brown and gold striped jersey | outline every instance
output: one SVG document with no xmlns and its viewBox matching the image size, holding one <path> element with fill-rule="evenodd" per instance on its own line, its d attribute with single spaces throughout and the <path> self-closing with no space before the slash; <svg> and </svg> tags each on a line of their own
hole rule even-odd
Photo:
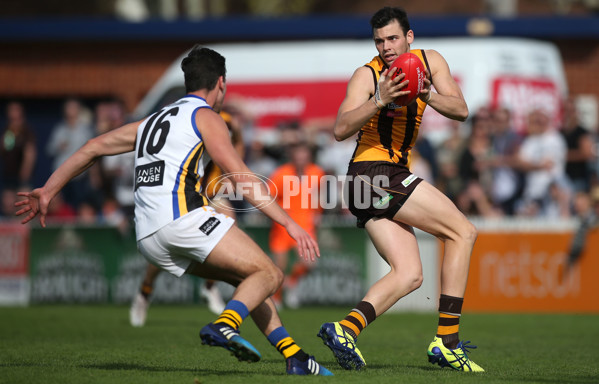
<svg viewBox="0 0 599 384">
<path fill-rule="evenodd" d="M 350 162 L 373 161 L 386 161 L 408 165 L 410 151 L 416 141 L 423 114 L 427 104 L 418 99 L 407 106 L 400 106 L 390 103 L 377 112 L 359 131 L 356 148 Z M 376 56 L 365 66 L 371 69 L 375 88 L 382 73 L 388 67 L 380 57 Z M 426 68 L 430 71 L 424 50 L 414 49 L 410 51 L 417 55 L 423 62 Z"/>
</svg>

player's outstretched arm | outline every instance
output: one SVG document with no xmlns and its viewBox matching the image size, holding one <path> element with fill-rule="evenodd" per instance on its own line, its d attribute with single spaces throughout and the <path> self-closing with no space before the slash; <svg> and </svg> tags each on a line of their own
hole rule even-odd
<svg viewBox="0 0 599 384">
<path fill-rule="evenodd" d="M 430 68 L 430 81 L 435 88 L 437 92 L 430 91 L 430 84 L 425 81 L 425 92 L 421 93 L 420 97 L 424 101 L 431 107 L 444 116 L 454 120 L 465 121 L 468 117 L 469 113 L 468 108 L 460 88 L 451 75 L 449 67 L 443 56 L 436 51 L 427 49 L 426 53 Z"/>
<path fill-rule="evenodd" d="M 18 196 L 24 197 L 14 205 L 21 208 L 16 213 L 17 217 L 25 215 L 22 220 L 22 224 L 29 222 L 39 214 L 41 226 L 45 227 L 45 219 L 47 212 L 47 207 L 52 199 L 69 181 L 89 168 L 100 156 L 113 155 L 128 152 L 134 150 L 137 130 L 139 122 L 128 124 L 92 139 L 66 160 L 50 177 L 44 186 L 36 189 L 30 192 L 18 192 Z"/>
<path fill-rule="evenodd" d="M 294 221 L 287 214 L 274 200 L 269 194 L 262 181 L 248 168 L 232 145 L 228 130 L 222 118 L 212 110 L 206 109 L 200 109 L 196 114 L 196 124 L 202 136 L 207 151 L 214 162 L 222 169 L 225 174 L 229 174 L 229 179 L 235 185 L 240 182 L 249 183 L 254 186 L 259 186 L 259 190 L 252 188 L 243 189 L 245 199 L 260 210 L 271 219 L 286 228 L 287 232 L 298 244 L 298 251 L 301 257 L 314 261 L 320 255 L 319 248 L 315 240 L 302 228 Z M 265 205 L 264 197 L 271 199 L 269 203 Z"/>
</svg>

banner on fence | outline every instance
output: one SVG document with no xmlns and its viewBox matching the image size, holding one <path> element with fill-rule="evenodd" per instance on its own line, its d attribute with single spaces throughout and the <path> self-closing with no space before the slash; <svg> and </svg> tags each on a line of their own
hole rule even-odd
<svg viewBox="0 0 599 384">
<path fill-rule="evenodd" d="M 19 223 L 3 222 L 0 227 L 0 305 L 27 305 L 29 301 L 29 228 Z"/>
<path fill-rule="evenodd" d="M 588 234 L 585 248 L 579 259 L 569 262 L 569 250 L 573 235 L 572 232 L 528 232 L 481 232 L 478 237 L 472 257 L 469 280 L 463 310 L 476 311 L 513 312 L 599 312 L 599 299 L 596 292 L 597 274 L 599 270 L 599 231 L 594 231 Z"/>
<path fill-rule="evenodd" d="M 68 225 L 60 227 L 34 228 L 31 237 L 31 264 L 23 269 L 26 277 L 29 270 L 31 282 L 31 301 L 35 303 L 129 303 L 139 288 L 148 262 L 138 253 L 133 232 L 124 234 L 111 227 L 91 227 Z M 353 305 L 361 299 L 364 293 L 366 273 L 365 269 L 366 233 L 355 228 L 340 227 L 322 229 L 319 235 L 321 239 L 321 257 L 307 274 L 284 294 L 292 306 L 334 304 Z M 178 278 L 163 272 L 156 280 L 152 300 L 156 303 L 192 303 L 201 301 L 200 290 L 204 280 L 186 275 Z M 258 226 L 244 229 L 268 254 L 268 240 L 269 226 Z M 218 285 L 226 299 L 231 297 L 234 288 L 223 283 Z M 292 261 L 296 259 L 292 251 L 289 257 Z"/>
</svg>

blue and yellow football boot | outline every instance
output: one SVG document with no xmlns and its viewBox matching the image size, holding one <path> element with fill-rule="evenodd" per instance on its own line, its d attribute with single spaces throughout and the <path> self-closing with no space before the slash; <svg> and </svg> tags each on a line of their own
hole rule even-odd
<svg viewBox="0 0 599 384">
<path fill-rule="evenodd" d="M 220 346 L 230 351 L 239 361 L 256 362 L 260 360 L 261 356 L 257 349 L 246 340 L 240 336 L 238 331 L 227 325 L 222 323 L 217 324 L 211 323 L 202 328 L 200 332 L 200 337 L 202 341 L 202 344 L 207 344 L 211 346 Z"/>
<path fill-rule="evenodd" d="M 465 342 L 460 341 L 455 349 L 450 349 L 444 346 L 441 338 L 435 337 L 429 346 L 427 353 L 429 362 L 433 364 L 438 364 L 441 368 L 448 366 L 456 370 L 468 372 L 483 372 L 485 370 L 469 359 L 468 354 L 467 356 L 468 349 L 476 349 L 476 346 L 469 346 L 469 341 Z"/>
<path fill-rule="evenodd" d="M 308 360 L 302 361 L 292 356 L 286 359 L 286 363 L 287 367 L 286 372 L 291 375 L 311 375 L 330 376 L 334 375 L 326 368 L 318 363 L 313 356 L 309 356 Z"/>
<path fill-rule="evenodd" d="M 326 346 L 329 347 L 334 354 L 340 366 L 348 370 L 354 369 L 359 370 L 366 365 L 366 363 L 361 353 L 357 347 L 355 341 L 352 336 L 345 331 L 337 321 L 332 323 L 324 323 L 320 329 L 318 335 L 323 341 Z"/>
</svg>

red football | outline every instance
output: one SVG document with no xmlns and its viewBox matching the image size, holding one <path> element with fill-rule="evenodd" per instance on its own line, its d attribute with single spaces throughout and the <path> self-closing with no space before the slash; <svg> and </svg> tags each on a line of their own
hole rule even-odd
<svg viewBox="0 0 599 384">
<path fill-rule="evenodd" d="M 420 91 L 424 88 L 425 68 L 420 58 L 416 55 L 410 52 L 408 52 L 400 55 L 391 65 L 389 69 L 391 70 L 396 67 L 398 68 L 393 78 L 394 78 L 402 73 L 406 74 L 405 78 L 401 81 L 409 80 L 408 85 L 401 90 L 405 91 L 410 91 L 410 94 L 398 97 L 394 102 L 397 106 L 404 106 L 410 104 L 416 100 Z"/>
</svg>

